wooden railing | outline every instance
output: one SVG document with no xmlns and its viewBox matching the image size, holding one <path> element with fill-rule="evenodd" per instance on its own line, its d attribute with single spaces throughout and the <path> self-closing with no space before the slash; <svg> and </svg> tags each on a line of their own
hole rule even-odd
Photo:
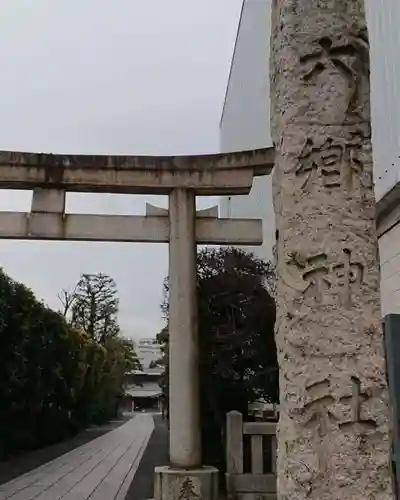
<svg viewBox="0 0 400 500">
<path fill-rule="evenodd" d="M 243 422 L 242 413 L 233 411 L 227 414 L 227 469 L 226 480 L 228 500 L 276 500 L 276 422 Z"/>
</svg>

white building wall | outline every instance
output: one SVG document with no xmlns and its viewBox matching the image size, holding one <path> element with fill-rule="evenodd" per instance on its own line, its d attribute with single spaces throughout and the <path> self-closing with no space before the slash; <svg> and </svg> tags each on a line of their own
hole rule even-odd
<svg viewBox="0 0 400 500">
<path fill-rule="evenodd" d="M 223 152 L 272 146 L 269 123 L 270 114 L 269 97 L 269 51 L 271 0 L 244 0 L 243 8 L 220 127 L 220 144 Z M 375 170 L 375 187 L 378 200 L 400 180 L 400 0 L 366 0 L 367 13 L 370 36 L 371 50 L 372 117 Z M 221 215 L 236 217 L 262 217 L 264 226 L 264 246 L 256 252 L 263 258 L 271 259 L 274 236 L 274 219 L 270 178 L 256 179 L 250 196 L 221 200 Z M 400 312 L 400 227 L 398 226 L 382 237 L 380 243 L 382 278 L 382 305 L 384 314 L 391 312 Z"/>
<path fill-rule="evenodd" d="M 399 0 L 366 0 L 370 36 L 371 52 L 372 113 L 375 178 L 375 187 L 377 199 L 382 198 L 396 183 L 400 182 L 400 54 L 400 4 Z M 397 225 L 380 238 L 382 314 L 396 313 L 400 315 L 400 225 Z"/>
<path fill-rule="evenodd" d="M 400 224 L 392 229 L 380 238 L 381 279 L 382 311 L 383 315 L 391 313 L 400 314 Z"/>
<path fill-rule="evenodd" d="M 243 5 L 240 23 L 231 70 L 220 127 L 220 148 L 222 152 L 261 148 L 272 145 L 269 122 L 270 115 L 269 94 L 269 50 L 270 16 L 271 0 L 247 0 Z M 221 199 L 221 217 L 237 217 L 264 218 L 263 231 L 264 242 L 262 247 L 246 248 L 262 258 L 271 260 L 274 241 L 274 214 L 272 204 L 272 194 L 271 179 L 267 177 L 255 178 L 250 196 L 236 196 L 229 199 Z"/>
<path fill-rule="evenodd" d="M 400 54 L 400 0 L 366 0 L 367 13 L 370 36 L 371 54 L 372 115 L 375 177 L 376 196 L 378 200 L 400 180 Z"/>
</svg>

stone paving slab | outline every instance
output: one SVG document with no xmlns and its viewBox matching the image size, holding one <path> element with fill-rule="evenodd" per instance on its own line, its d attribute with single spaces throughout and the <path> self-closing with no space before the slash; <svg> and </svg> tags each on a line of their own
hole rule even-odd
<svg viewBox="0 0 400 500">
<path fill-rule="evenodd" d="M 162 420 L 161 415 L 154 415 L 155 430 L 153 432 L 132 482 L 131 483 L 125 500 L 143 500 L 152 498 L 154 491 L 154 470 L 156 466 L 166 466 L 169 462 L 169 434 L 166 420 Z"/>
<path fill-rule="evenodd" d="M 77 434 L 70 438 L 49 445 L 42 448 L 36 449 L 11 456 L 5 461 L 0 461 L 0 486 L 12 480 L 17 477 L 21 476 L 83 445 L 119 427 L 132 418 L 134 414 L 130 412 L 125 412 L 116 420 L 111 420 L 109 423 L 98 426 L 92 426 L 82 430 Z"/>
<path fill-rule="evenodd" d="M 151 415 L 139 414 L 120 427 L 35 469 L 0 486 L 0 500 L 88 500 L 124 500 L 129 487 L 154 429 L 154 423 Z"/>
</svg>

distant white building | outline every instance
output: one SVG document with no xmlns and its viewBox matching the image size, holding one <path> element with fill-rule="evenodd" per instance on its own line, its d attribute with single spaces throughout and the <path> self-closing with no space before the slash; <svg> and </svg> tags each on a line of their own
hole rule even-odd
<svg viewBox="0 0 400 500">
<path fill-rule="evenodd" d="M 156 362 L 160 359 L 162 355 L 161 351 L 160 346 L 154 338 L 142 338 L 137 342 L 136 347 L 136 352 L 143 369 L 145 371 L 149 369 L 152 362 Z"/>
<path fill-rule="evenodd" d="M 400 29 L 400 0 L 366 0 L 371 46 L 372 111 L 375 172 L 375 189 L 378 201 L 378 211 L 382 280 L 382 313 L 400 313 L 400 85 Z M 244 0 L 242 9 L 220 125 L 220 148 L 222 152 L 268 147 L 272 145 L 270 130 L 269 71 L 269 49 L 271 9 L 272 0 Z M 250 248 L 259 256 L 267 260 L 272 260 L 272 249 L 275 242 L 274 214 L 272 202 L 271 179 L 267 177 L 255 179 L 250 196 L 237 196 L 221 198 L 220 209 L 222 217 L 254 217 L 263 219 L 264 244 L 261 248 Z"/>
<path fill-rule="evenodd" d="M 130 409 L 134 408 L 137 410 L 161 410 L 162 392 L 160 385 L 160 379 L 164 370 L 159 367 L 150 367 L 153 361 L 157 361 L 163 356 L 160 347 L 155 338 L 142 338 L 136 342 L 135 346 L 137 355 L 142 366 L 142 370 L 134 370 L 126 374 L 125 391 L 125 400 L 124 404 Z"/>
</svg>

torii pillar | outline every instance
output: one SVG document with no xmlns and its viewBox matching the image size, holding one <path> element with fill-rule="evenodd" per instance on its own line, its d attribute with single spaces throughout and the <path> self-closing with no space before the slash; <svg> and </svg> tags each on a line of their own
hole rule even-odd
<svg viewBox="0 0 400 500">
<path fill-rule="evenodd" d="M 170 460 L 171 466 L 182 468 L 191 468 L 201 466 L 201 449 L 199 395 L 199 354 L 196 286 L 196 248 L 195 225 L 196 215 L 195 196 L 193 192 L 183 189 L 174 189 L 169 196 L 170 241 L 169 248 L 169 282 L 170 290 L 169 343 L 170 403 L 169 407 L 170 423 Z"/>
<path fill-rule="evenodd" d="M 169 334 L 169 370 L 170 402 L 169 407 L 170 429 L 170 464 L 172 468 L 192 469 L 201 466 L 200 412 L 199 405 L 198 340 L 197 303 L 196 294 L 196 215 L 200 217 L 218 217 L 218 207 L 196 213 L 195 193 L 190 190 L 178 188 L 171 191 L 169 198 L 169 210 L 160 209 L 147 204 L 146 216 L 167 216 L 169 220 Z"/>
</svg>

